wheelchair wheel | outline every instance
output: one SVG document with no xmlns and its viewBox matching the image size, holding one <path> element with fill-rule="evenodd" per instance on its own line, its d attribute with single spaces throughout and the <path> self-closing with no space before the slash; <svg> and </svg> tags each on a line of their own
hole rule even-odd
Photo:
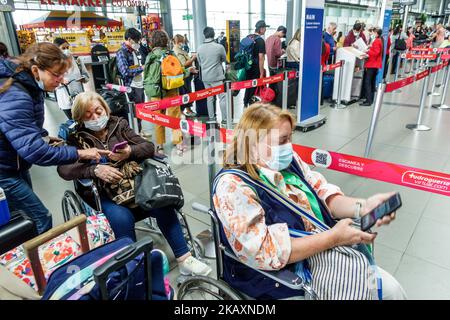
<svg viewBox="0 0 450 320">
<path fill-rule="evenodd" d="M 65 223 L 66 222 L 70 220 L 74 217 L 79 215 L 83 213 L 83 206 L 81 201 L 78 195 L 76 195 L 73 191 L 69 190 L 66 190 L 63 196 L 62 201 L 62 210 Z"/>
<path fill-rule="evenodd" d="M 204 257 L 205 253 L 205 249 L 203 245 L 200 240 L 195 237 L 193 237 L 188 225 L 185 217 L 183 213 L 179 212 L 178 214 L 180 223 L 182 229 L 183 235 L 186 241 L 189 250 L 195 258 L 200 259 Z"/>
<path fill-rule="evenodd" d="M 243 300 L 243 297 L 239 294 L 227 284 L 223 281 L 207 277 L 201 276 L 195 276 L 191 277 L 181 284 L 177 296 L 177 300 Z"/>
</svg>

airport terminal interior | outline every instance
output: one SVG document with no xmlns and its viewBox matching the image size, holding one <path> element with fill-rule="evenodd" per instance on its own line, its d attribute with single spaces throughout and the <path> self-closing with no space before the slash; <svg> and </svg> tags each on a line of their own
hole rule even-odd
<svg viewBox="0 0 450 320">
<path fill-rule="evenodd" d="M 346 196 L 365 199 L 375 194 L 394 191 L 401 195 L 402 205 L 389 225 L 372 229 L 377 235 L 372 251 L 377 265 L 392 275 L 405 291 L 407 299 L 428 300 L 450 300 L 450 141 L 450 95 L 448 91 L 450 72 L 446 48 L 450 48 L 450 1 L 446 0 L 344 0 L 340 1 L 296 0 L 220 1 L 208 0 L 112 1 L 48 1 L 19 0 L 14 2 L 14 12 L 0 11 L 0 25 L 7 26 L 0 34 L 0 42 L 5 43 L 9 51 L 8 59 L 21 54 L 35 43 L 52 42 L 56 37 L 73 36 L 72 55 L 79 56 L 87 68 L 90 79 L 83 87 L 83 91 L 95 91 L 110 81 L 97 75 L 109 71 L 109 65 L 90 52 L 94 43 L 110 48 L 111 58 L 125 40 L 125 29 L 137 28 L 150 47 L 153 33 L 163 29 L 171 40 L 177 35 L 184 37 L 185 56 L 200 55 L 206 26 L 214 29 L 216 42 L 222 45 L 220 36 L 226 36 L 224 70 L 242 48 L 242 40 L 264 26 L 266 78 L 278 74 L 295 79 L 269 84 L 275 96 L 270 102 L 260 94 L 255 101 L 270 103 L 276 101 L 283 102 L 278 107 L 291 113 L 297 124 L 292 136 L 292 144 L 332 152 L 333 162 L 339 154 L 353 156 L 372 168 L 372 172 L 344 170 L 317 165 L 306 159 L 312 169 L 322 174 L 329 183 L 339 186 Z M 162 147 L 173 172 L 179 180 L 184 197 L 184 212 L 191 233 L 202 253 L 196 258 L 213 269 L 207 276 L 216 279 L 217 275 L 211 217 L 192 208 L 195 202 L 211 207 L 211 176 L 220 171 L 221 165 L 207 163 L 208 138 L 193 137 L 192 132 L 183 133 L 183 150 L 171 143 L 174 132 L 170 126 L 166 130 L 166 142 Z M 51 214 L 54 228 L 65 223 L 61 202 L 67 189 L 74 191 L 74 183 L 59 177 L 55 164 L 46 166 L 33 165 L 30 170 L 33 190 Z M 175 293 L 189 276 L 181 275 L 175 257 L 166 240 L 160 234 L 144 231 L 155 220 L 142 220 L 136 224 L 137 240 L 150 236 L 156 246 L 167 255 L 170 267 L 168 276 Z M 226 109 L 233 112 L 228 123 L 217 98 L 215 104 L 217 126 L 231 130 L 236 126 L 247 109 L 244 85 L 236 94 L 226 96 Z M 45 129 L 55 138 L 60 132 L 60 125 L 68 120 L 53 92 L 45 92 Z M 191 104 L 192 115 L 181 111 L 176 117 L 196 123 L 209 122 L 206 100 L 197 100 Z M 71 12 L 81 10 L 81 28 L 64 28 L 54 23 L 58 17 L 51 18 L 53 12 Z M 441 179 L 441 190 L 430 184 L 417 186 L 405 183 L 404 169 Z M 286 46 L 275 60 L 277 66 L 269 66 L 269 52 L 275 45 L 267 39 L 278 32 L 282 32 L 280 39 Z M 143 118 L 141 132 L 133 125 L 135 131 L 156 146 L 156 124 Z M 299 61 L 289 61 L 289 45 L 298 28 L 300 32 Z M 367 67 L 378 38 L 385 47 L 378 53 L 380 66 Z M 308 29 L 308 9 L 320 23 L 317 31 Z M 366 96 L 366 104 L 359 99 L 366 94 L 366 81 L 373 81 L 372 97 Z M 93 24 L 83 24 L 85 12 L 96 13 Z M 197 82 L 191 78 L 188 88 L 193 92 L 198 91 Z M 2 184 L 5 168 L 0 162 L 0 187 L 7 189 Z M 294 89 L 297 93 L 292 104 L 286 91 Z M 109 21 L 97 28 L 94 22 L 101 17 Z M 364 49 L 353 45 L 356 39 L 367 44 Z M 312 123 L 303 113 L 309 108 L 313 114 Z M 347 48 L 343 42 L 351 34 L 354 40 Z M 78 37 L 91 32 L 88 43 Z M 365 79 L 372 69 L 377 71 L 371 80 Z M 316 77 L 307 72 L 313 65 L 317 72 Z M 334 47 L 327 44 L 326 34 L 334 41 Z M 399 51 L 404 34 L 406 48 Z M 105 33 L 107 40 L 95 41 Z M 297 63 L 297 68 L 289 69 L 290 63 Z M 130 101 L 134 99 L 133 93 L 126 93 Z M 0 110 L 6 114 L 6 106 L 1 106 Z M 385 163 L 395 164 L 391 170 Z M 324 49 L 329 53 L 324 61 Z M 9 226 L 7 221 L 0 229 Z M 7 92 L 0 93 L 0 100 Z M 366 32 L 367 40 L 361 37 Z"/>
</svg>

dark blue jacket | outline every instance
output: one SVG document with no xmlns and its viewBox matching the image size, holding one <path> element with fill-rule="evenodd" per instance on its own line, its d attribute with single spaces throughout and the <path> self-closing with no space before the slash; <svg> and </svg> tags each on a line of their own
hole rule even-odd
<svg viewBox="0 0 450 320">
<path fill-rule="evenodd" d="M 332 35 L 331 35 L 327 32 L 326 31 L 323 35 L 324 41 L 330 45 L 330 56 L 332 56 L 335 54 L 335 50 L 334 52 L 333 48 L 336 47 L 336 43 Z"/>
<path fill-rule="evenodd" d="M 235 289 L 245 294 L 258 300 L 277 299 L 285 299 L 291 297 L 304 295 L 302 291 L 291 289 L 279 284 L 275 281 L 271 279 L 235 260 L 223 255 L 224 272 L 223 279 Z M 305 227 L 301 218 L 296 214 L 287 209 L 278 201 L 270 196 L 265 190 L 253 185 L 252 189 L 256 192 L 265 213 L 265 220 L 267 225 L 282 223 L 286 223 L 289 229 L 293 229 L 301 231 L 305 231 Z M 300 168 L 294 160 L 288 170 L 301 178 L 304 184 L 310 188 L 318 202 L 326 225 L 333 227 L 336 223 L 329 212 L 312 187 L 306 181 Z M 220 233 L 221 243 L 225 245 L 230 252 L 234 252 L 228 241 L 221 225 L 220 226 Z M 294 272 L 294 264 L 283 267 Z"/>
<path fill-rule="evenodd" d="M 21 171 L 28 170 L 32 164 L 47 166 L 66 164 L 77 162 L 78 157 L 77 150 L 73 147 L 50 147 L 42 138 L 48 136 L 48 132 L 43 128 L 44 120 L 44 97 L 43 92 L 38 86 L 32 75 L 25 71 L 15 74 L 16 65 L 8 60 L 0 60 L 0 82 L 3 83 L 12 76 L 15 82 L 6 92 L 0 94 L 0 172 Z"/>
</svg>

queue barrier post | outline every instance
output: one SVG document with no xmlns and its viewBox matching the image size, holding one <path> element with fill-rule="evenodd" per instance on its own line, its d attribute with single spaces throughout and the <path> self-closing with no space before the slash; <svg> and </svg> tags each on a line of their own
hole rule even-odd
<svg viewBox="0 0 450 320">
<path fill-rule="evenodd" d="M 440 103 L 432 105 L 432 107 L 442 110 L 446 110 L 450 109 L 450 106 L 446 105 L 445 103 L 445 99 L 447 95 L 449 82 L 450 76 L 450 64 L 448 65 L 447 65 L 445 70 L 443 83 L 444 85 L 441 97 Z"/>
<path fill-rule="evenodd" d="M 370 154 L 373 142 L 373 140 L 375 132 L 378 119 L 381 109 L 385 92 L 386 88 L 386 83 L 384 82 L 379 85 L 377 92 L 375 104 L 372 115 L 371 122 L 368 135 L 365 152 L 365 157 L 368 158 Z"/>
<path fill-rule="evenodd" d="M 335 104 L 329 105 L 333 108 L 338 109 L 344 109 L 348 107 L 346 105 L 342 106 L 341 102 L 342 94 L 343 77 L 345 65 L 345 60 L 340 60 L 341 66 L 339 71 L 338 82 L 338 86 L 337 99 Z"/>
<path fill-rule="evenodd" d="M 432 85 L 430 91 L 428 91 L 428 96 L 438 96 L 441 94 L 437 91 L 435 91 L 436 83 L 438 75 L 438 71 L 437 71 L 431 76 L 433 76 L 433 80 Z M 441 56 L 439 55 L 436 61 L 436 66 L 439 66 L 441 61 Z"/>
<path fill-rule="evenodd" d="M 232 117 L 233 105 L 233 99 L 231 87 L 231 81 L 225 81 L 225 85 L 226 105 L 226 128 L 228 129 L 232 129 L 233 127 Z M 224 115 L 221 116 L 224 117 Z"/>
<path fill-rule="evenodd" d="M 135 113 L 135 103 L 133 102 L 129 102 L 127 103 L 128 107 L 128 121 L 130 126 L 133 130 L 133 131 L 137 133 L 137 128 L 138 128 L 136 116 L 135 118 L 136 111 Z M 128 101 L 128 98 L 127 99 Z"/>
<path fill-rule="evenodd" d="M 417 121 L 418 122 L 414 124 L 410 124 L 406 125 L 406 128 L 411 130 L 418 131 L 427 131 L 431 130 L 431 128 L 427 126 L 422 124 L 423 111 L 424 111 L 426 99 L 427 99 L 427 92 L 429 84 L 430 76 L 432 71 L 432 67 L 428 67 L 429 72 L 428 76 L 425 77 L 423 85 L 420 103 L 419 111 Z"/>
<path fill-rule="evenodd" d="M 289 77 L 289 73 L 286 69 L 284 72 L 284 77 L 282 85 L 282 110 L 287 110 L 288 98 L 288 91 Z"/>
</svg>

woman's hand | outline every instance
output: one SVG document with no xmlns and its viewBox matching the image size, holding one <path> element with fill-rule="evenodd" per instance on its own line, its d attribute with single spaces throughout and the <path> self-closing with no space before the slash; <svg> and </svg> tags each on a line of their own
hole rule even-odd
<svg viewBox="0 0 450 320">
<path fill-rule="evenodd" d="M 333 246 L 349 246 L 362 243 L 364 244 L 368 244 L 372 243 L 375 239 L 377 235 L 376 233 L 372 234 L 362 231 L 352 226 L 353 221 L 350 219 L 343 219 L 338 222 L 330 231 L 332 236 Z"/>
<path fill-rule="evenodd" d="M 89 149 L 83 149 L 77 150 L 78 154 L 80 160 L 94 160 L 98 163 L 101 159 L 102 156 L 108 156 L 112 153 L 111 152 L 107 150 L 100 150 L 96 148 L 93 148 Z"/>
<path fill-rule="evenodd" d="M 131 155 L 131 148 L 128 144 L 126 147 L 122 149 L 118 149 L 116 153 L 112 153 L 109 155 L 109 159 L 119 162 L 120 161 L 127 160 Z"/>
<path fill-rule="evenodd" d="M 114 184 L 120 182 L 123 178 L 123 174 L 117 169 L 107 165 L 97 165 L 97 166 L 94 171 L 95 175 L 100 179 L 110 184 Z"/>
<path fill-rule="evenodd" d="M 367 199 L 365 204 L 362 209 L 361 216 L 367 215 L 368 213 L 379 205 L 387 200 L 394 195 L 395 195 L 395 192 L 393 192 L 389 193 L 377 194 Z M 394 212 L 390 215 L 388 215 L 377 221 L 375 227 L 379 227 L 383 225 L 389 225 L 395 218 L 396 213 Z"/>
</svg>

